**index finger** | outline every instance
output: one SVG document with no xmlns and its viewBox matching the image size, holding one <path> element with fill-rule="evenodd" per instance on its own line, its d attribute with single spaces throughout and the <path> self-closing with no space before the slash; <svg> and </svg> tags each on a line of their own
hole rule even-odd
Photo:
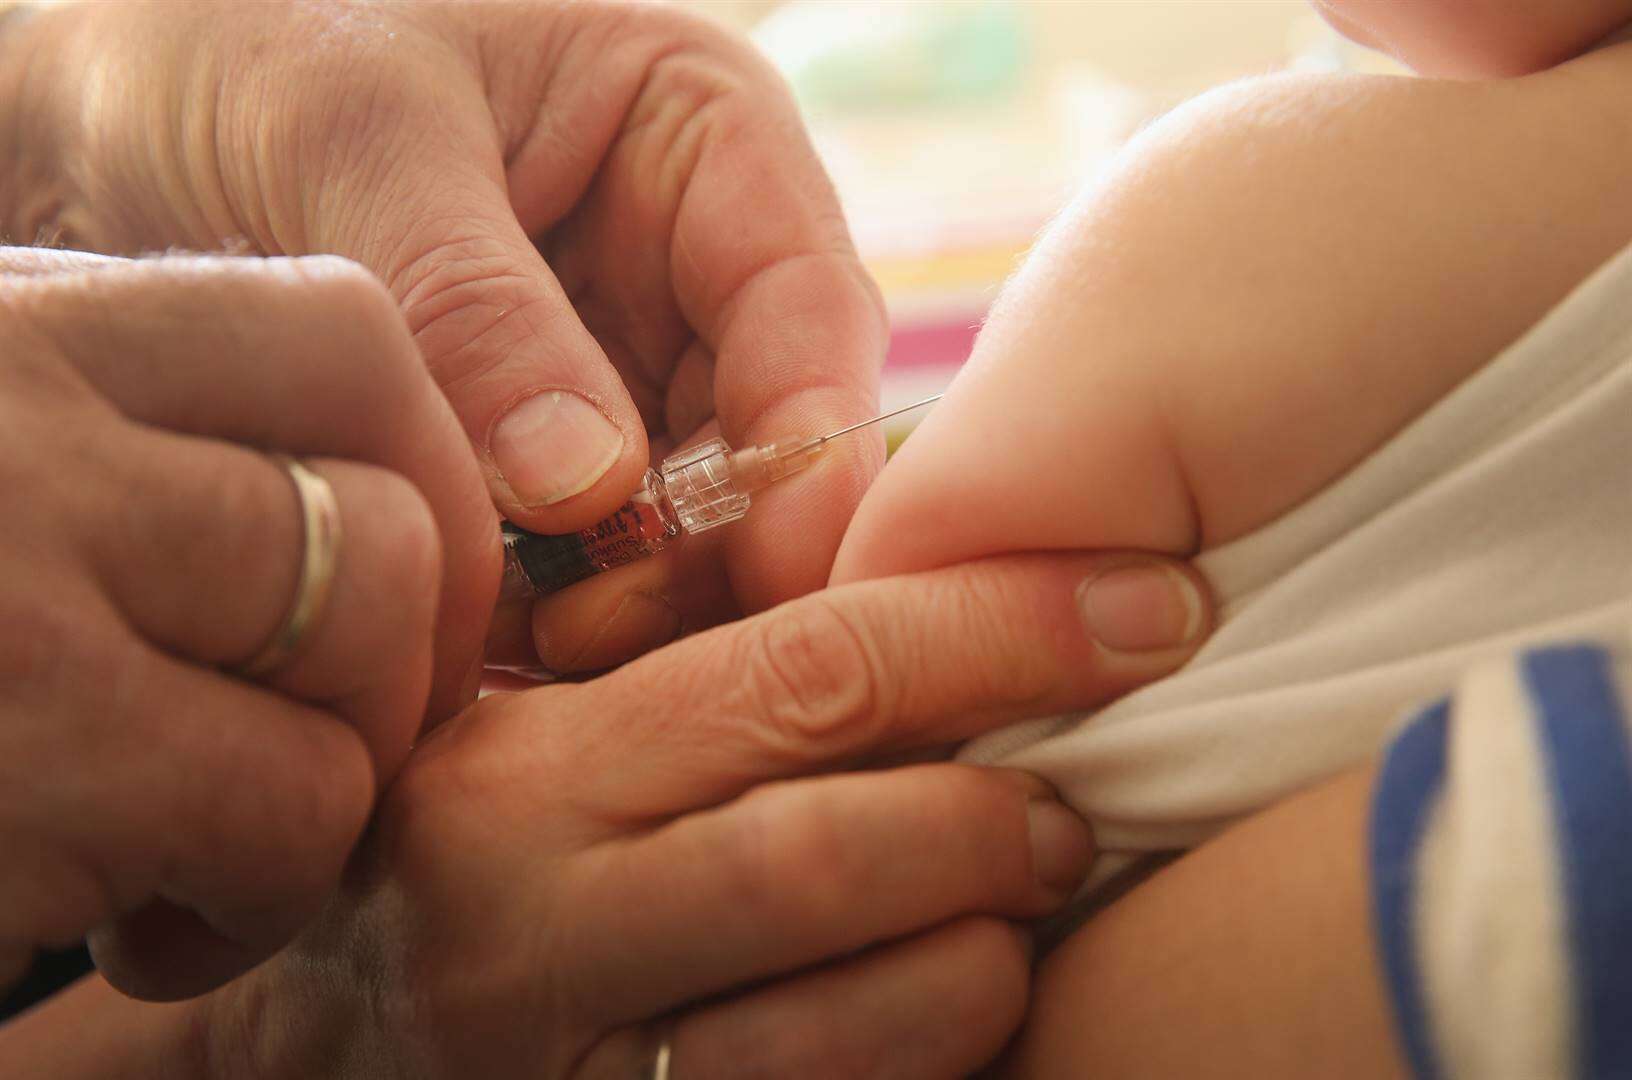
<svg viewBox="0 0 1632 1080">
<path fill-rule="evenodd" d="M 834 191 L 810 143 L 791 95 L 775 71 L 746 45 L 736 44 L 748 85 L 718 100 L 681 198 L 674 224 L 671 272 L 679 309 L 714 355 L 713 402 L 723 435 L 732 447 L 836 430 L 874 415 L 888 330 L 881 298 L 856 255 Z M 839 441 L 810 471 L 754 496 L 757 508 L 722 539 L 734 595 L 745 610 L 757 610 L 824 585 L 843 531 L 884 458 L 882 435 L 871 429 Z"/>
<path fill-rule="evenodd" d="M 879 371 L 888 339 L 882 301 L 854 251 L 833 190 L 808 140 L 791 97 L 775 71 L 746 45 L 710 35 L 707 47 L 723 59 L 729 87 L 709 99 L 697 146 L 678 184 L 663 283 L 697 341 L 680 355 L 668 395 L 669 429 L 680 438 L 719 433 L 733 447 L 835 431 L 876 415 Z M 844 531 L 884 460 L 883 436 L 871 427 L 835 441 L 810 469 L 753 495 L 753 508 L 743 520 L 676 546 L 638 576 L 627 570 L 546 598 L 534 610 L 535 647 L 547 668 L 562 673 L 610 666 L 675 636 L 677 616 L 687 629 L 767 607 L 825 586 Z M 686 100 L 688 74 L 654 65 L 648 93 Z M 636 594 L 662 598 L 662 605 L 630 610 L 624 600 Z M 712 410 L 716 419 L 692 431 Z"/>
<path fill-rule="evenodd" d="M 951 743 L 1019 720 L 1093 706 L 1176 669 L 1193 653 L 1211 620 L 1206 590 L 1187 565 L 1151 556 L 1122 553 L 1012 555 L 908 576 L 870 581 L 824 591 L 668 646 L 559 698 L 574 720 L 551 731 L 551 737 L 574 744 L 567 759 L 579 762 L 576 785 L 587 800 L 619 818 L 661 817 L 729 800 L 760 782 L 848 764 L 887 752 Z M 595 717 L 617 729 L 611 740 Z"/>
</svg>

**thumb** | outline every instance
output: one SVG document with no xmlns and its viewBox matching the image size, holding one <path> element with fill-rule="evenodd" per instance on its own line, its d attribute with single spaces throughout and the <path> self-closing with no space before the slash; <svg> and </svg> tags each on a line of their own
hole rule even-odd
<svg viewBox="0 0 1632 1080">
<path fill-rule="evenodd" d="M 638 485 L 649 458 L 644 427 L 617 371 L 575 312 L 573 304 L 518 221 L 507 197 L 500 161 L 465 160 L 416 170 L 416 175 L 436 177 L 435 190 L 421 196 L 383 201 L 373 224 L 389 242 L 376 247 L 385 253 L 373 267 L 394 293 L 431 372 L 450 401 L 476 451 L 496 505 L 506 517 L 537 532 L 560 533 L 587 525 L 615 510 Z"/>
</svg>

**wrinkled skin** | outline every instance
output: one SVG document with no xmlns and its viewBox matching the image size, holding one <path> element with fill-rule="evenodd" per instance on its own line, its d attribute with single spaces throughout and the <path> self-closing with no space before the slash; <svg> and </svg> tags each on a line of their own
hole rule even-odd
<svg viewBox="0 0 1632 1080">
<path fill-rule="evenodd" d="M 402 766 L 425 712 L 439 637 L 437 615 L 446 579 L 457 595 L 494 587 L 499 555 L 481 478 L 446 400 L 426 373 L 393 301 L 364 269 L 339 258 L 130 260 L 0 247 L 0 690 L 0 952 L 90 939 L 99 965 L 124 991 L 160 999 L 201 992 L 260 961 L 295 935 L 330 895 L 379 793 Z M 292 482 L 264 449 L 296 455 L 335 492 L 342 540 L 321 620 L 290 660 L 261 678 L 235 674 L 281 625 L 300 570 L 303 524 Z"/>
<path fill-rule="evenodd" d="M 479 457 L 495 501 L 505 516 L 539 532 L 565 532 L 604 517 L 634 489 L 649 457 L 716 427 L 735 444 L 844 426 L 871 413 L 884 341 L 882 307 L 856 259 L 834 198 L 778 76 L 747 46 L 705 23 L 660 8 L 600 3 L 345 4 L 315 3 L 90 5 L 47 11 L 14 24 L 0 41 L 9 134 L 21 151 L 0 183 L 6 232 L 115 254 L 169 247 L 347 255 L 375 271 L 399 302 L 432 374 L 447 393 Z M 775 603 L 822 585 L 848 517 L 883 458 L 872 433 L 837 445 L 817 469 L 763 496 L 754 516 L 725 535 L 538 607 L 535 626 L 546 660 L 560 670 L 606 666 L 689 628 Z M 494 428 L 505 410 L 539 391 L 577 391 L 622 433 L 622 451 L 596 484 L 548 506 L 518 495 L 494 458 Z M 447 716 L 468 673 L 469 655 L 443 656 L 434 707 Z M 525 636 L 526 614 L 505 621 Z M 511 639 L 504 660 L 523 661 Z"/>
</svg>

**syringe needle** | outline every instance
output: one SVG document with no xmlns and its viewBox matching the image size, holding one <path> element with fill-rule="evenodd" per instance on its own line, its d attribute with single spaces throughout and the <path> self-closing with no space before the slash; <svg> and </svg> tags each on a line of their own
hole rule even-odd
<svg viewBox="0 0 1632 1080">
<path fill-rule="evenodd" d="M 882 421 L 934 402 L 942 398 L 945 394 L 936 394 L 919 401 L 827 434 L 818 437 L 817 442 L 825 442 L 839 436 Z"/>
<path fill-rule="evenodd" d="M 758 490 L 806 468 L 826 449 L 826 443 L 837 437 L 938 400 L 942 395 L 938 394 L 824 435 L 790 439 L 758 446 L 749 446 L 730 454 L 730 465 L 733 484 L 742 491 L 749 492 Z"/>
<path fill-rule="evenodd" d="M 798 437 L 734 450 L 717 437 L 667 457 L 659 470 L 648 469 L 640 488 L 622 508 L 598 524 L 566 535 L 544 536 L 505 523 L 505 595 L 515 597 L 547 594 L 590 576 L 656 553 L 682 533 L 699 533 L 742 517 L 749 510 L 751 494 L 808 467 L 824 452 L 827 441 L 941 399 L 939 394 L 821 436 Z"/>
</svg>

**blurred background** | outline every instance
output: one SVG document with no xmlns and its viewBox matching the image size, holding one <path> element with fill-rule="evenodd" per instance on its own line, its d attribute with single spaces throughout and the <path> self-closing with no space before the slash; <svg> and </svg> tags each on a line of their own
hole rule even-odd
<svg viewBox="0 0 1632 1080">
<path fill-rule="evenodd" d="M 883 289 L 894 327 L 882 394 L 887 409 L 943 389 L 964 358 L 994 294 L 1048 220 L 1101 169 L 1132 132 L 1183 99 L 1237 77 L 1280 70 L 1392 70 L 1386 62 L 1337 36 L 1300 0 L 675 0 L 682 5 L 746 32 L 791 82 L 843 204 L 863 258 Z"/>
</svg>

